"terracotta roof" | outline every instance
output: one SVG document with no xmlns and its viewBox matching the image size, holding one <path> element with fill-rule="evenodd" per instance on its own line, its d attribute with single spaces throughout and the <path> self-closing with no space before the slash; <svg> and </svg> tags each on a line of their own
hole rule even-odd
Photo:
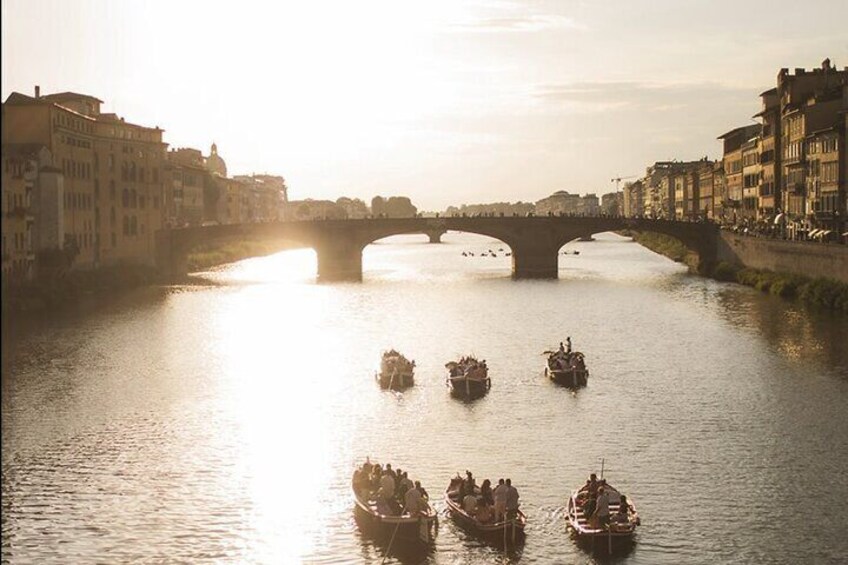
<svg viewBox="0 0 848 565">
<path fill-rule="evenodd" d="M 56 93 L 43 96 L 42 98 L 53 101 L 63 101 L 71 99 L 83 99 L 103 103 L 103 101 L 93 96 L 67 91 L 66 92 Z"/>
<path fill-rule="evenodd" d="M 749 125 L 738 127 L 723 134 L 716 139 L 723 139 L 730 136 L 734 135 L 738 133 L 745 133 L 745 130 L 749 130 L 752 128 L 758 128 L 761 126 L 758 124 L 753 124 Z"/>
</svg>

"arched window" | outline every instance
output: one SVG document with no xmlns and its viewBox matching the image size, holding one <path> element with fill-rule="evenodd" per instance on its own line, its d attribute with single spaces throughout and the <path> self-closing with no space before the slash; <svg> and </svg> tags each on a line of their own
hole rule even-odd
<svg viewBox="0 0 848 565">
<path fill-rule="evenodd" d="M 130 231 L 130 225 L 128 216 L 123 216 L 123 233 L 125 236 L 129 235 Z"/>
</svg>

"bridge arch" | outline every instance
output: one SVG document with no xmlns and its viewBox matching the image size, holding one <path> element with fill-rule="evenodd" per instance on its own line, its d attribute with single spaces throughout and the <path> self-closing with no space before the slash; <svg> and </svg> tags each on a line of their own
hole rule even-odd
<svg viewBox="0 0 848 565">
<path fill-rule="evenodd" d="M 572 240 L 597 233 L 625 229 L 660 232 L 676 238 L 697 252 L 702 264 L 715 262 L 718 227 L 712 224 L 603 217 L 487 217 L 413 218 L 388 218 L 357 220 L 302 221 L 212 226 L 157 231 L 157 265 L 163 273 L 175 277 L 185 274 L 187 251 L 201 242 L 273 238 L 300 242 L 315 249 L 318 261 L 318 278 L 323 281 L 344 280 L 362 280 L 362 251 L 368 244 L 389 236 L 414 233 L 442 234 L 449 230 L 484 235 L 501 241 L 511 248 L 513 274 L 514 278 L 556 278 L 558 274 L 558 257 L 560 248 Z"/>
</svg>

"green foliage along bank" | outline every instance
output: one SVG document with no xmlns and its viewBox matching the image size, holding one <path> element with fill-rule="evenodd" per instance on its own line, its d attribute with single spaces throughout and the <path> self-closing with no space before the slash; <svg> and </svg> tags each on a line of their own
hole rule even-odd
<svg viewBox="0 0 848 565">
<path fill-rule="evenodd" d="M 688 265 L 691 271 L 722 281 L 742 284 L 773 295 L 837 312 L 848 313 L 848 284 L 828 278 L 814 278 L 742 267 L 725 262 L 720 262 L 709 272 L 703 272 L 698 269 L 698 257 L 678 240 L 662 234 L 634 232 L 627 230 L 618 233 L 631 237 L 640 244 L 675 261 Z"/>
<path fill-rule="evenodd" d="M 650 250 L 663 255 L 677 262 L 687 265 L 691 271 L 697 272 L 699 262 L 697 253 L 690 250 L 682 243 L 675 238 L 662 234 L 650 232 L 633 232 L 629 231 L 619 232 L 632 238 L 637 242 Z"/>
<path fill-rule="evenodd" d="M 276 241 L 242 241 L 219 246 L 205 246 L 194 250 L 187 258 L 189 272 L 194 272 L 252 257 L 268 255 L 284 250 L 302 247 L 301 245 L 293 242 L 280 240 Z"/>
<path fill-rule="evenodd" d="M 797 275 L 791 275 L 747 268 L 741 268 L 725 262 L 721 262 L 713 269 L 712 275 L 714 279 L 730 282 L 734 282 L 755 288 L 763 292 L 789 299 L 797 299 L 804 303 L 839 312 L 848 313 L 848 284 L 826 278 L 810 278 Z"/>
</svg>

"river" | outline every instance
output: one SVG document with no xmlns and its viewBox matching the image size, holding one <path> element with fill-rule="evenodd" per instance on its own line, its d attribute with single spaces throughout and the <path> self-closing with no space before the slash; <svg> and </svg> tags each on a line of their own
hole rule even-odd
<svg viewBox="0 0 848 565">
<path fill-rule="evenodd" d="M 842 562 L 848 552 L 845 511 L 848 489 L 848 318 L 819 312 L 743 287 L 692 276 L 681 266 L 613 233 L 566 246 L 557 281 L 512 281 L 502 242 L 465 234 L 447 234 L 442 245 L 425 243 L 426 236 L 398 236 L 365 248 L 363 283 L 315 284 L 315 253 L 301 249 L 239 262 L 202 275 L 209 284 L 149 288 L 41 321 L 18 321 L 4 329 L 2 359 L 2 563 L 380 563 L 387 548 L 359 532 L 348 484 L 353 468 L 367 457 L 399 466 L 424 484 L 438 507 L 450 477 L 469 468 L 479 479 L 511 477 L 528 518 L 526 544 L 505 557 L 516 563 L 589 563 L 610 561 L 578 548 L 565 533 L 564 504 L 568 493 L 604 464 L 604 477 L 634 500 L 642 519 L 634 547 L 611 561 L 630 564 Z M 504 563 L 504 553 L 472 538 L 442 515 L 435 546 L 429 552 L 391 555 L 387 562 Z M 468 404 L 448 396 L 444 363 L 469 352 L 487 360 L 493 385 L 487 396 Z M 587 356 L 588 386 L 573 393 L 543 378 L 543 352 L 568 337 Z M 416 385 L 403 394 L 380 391 L 373 378 L 382 351 L 394 347 L 416 360 Z"/>
</svg>

